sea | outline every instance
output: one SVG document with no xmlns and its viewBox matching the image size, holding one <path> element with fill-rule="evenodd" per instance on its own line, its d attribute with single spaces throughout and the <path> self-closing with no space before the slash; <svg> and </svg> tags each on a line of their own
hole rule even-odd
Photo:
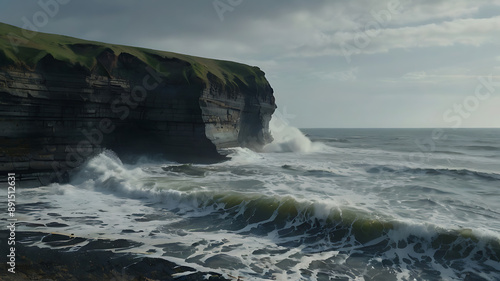
<svg viewBox="0 0 500 281">
<path fill-rule="evenodd" d="M 402 280 L 500 280 L 500 129 L 299 129 L 272 120 L 271 127 L 274 141 L 257 152 L 243 147 L 223 150 L 229 160 L 213 164 L 180 163 L 164 160 L 142 158 L 132 164 L 125 164 L 112 150 L 107 150 L 91 159 L 73 173 L 69 183 L 17 189 L 18 213 L 18 231 L 37 231 L 61 233 L 89 239 L 125 239 L 136 242 L 135 246 L 115 250 L 164 259 L 205 272 L 219 272 L 231 280 L 373 280 L 381 281 Z M 67 249 L 77 254 L 88 240 Z"/>
</svg>

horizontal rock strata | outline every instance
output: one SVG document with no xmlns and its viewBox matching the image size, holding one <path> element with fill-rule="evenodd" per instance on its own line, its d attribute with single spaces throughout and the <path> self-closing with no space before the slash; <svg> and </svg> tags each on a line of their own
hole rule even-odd
<svg viewBox="0 0 500 281">
<path fill-rule="evenodd" d="M 237 63 L 207 59 L 165 52 L 86 41 L 62 36 L 39 33 L 29 40 L 23 37 L 23 30 L 0 23 L 0 172 L 16 172 L 26 179 L 30 178 L 39 179 L 44 174 L 43 181 L 65 180 L 68 171 L 79 166 L 87 159 L 106 149 L 112 150 L 125 160 L 144 155 L 155 157 L 159 156 L 186 162 L 206 162 L 221 160 L 220 149 L 234 146 L 259 147 L 271 140 L 268 124 L 276 107 L 272 89 L 259 68 Z"/>
</svg>

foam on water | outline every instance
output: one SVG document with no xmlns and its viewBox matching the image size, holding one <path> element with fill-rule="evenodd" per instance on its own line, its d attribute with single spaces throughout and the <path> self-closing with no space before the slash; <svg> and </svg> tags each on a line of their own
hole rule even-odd
<svg viewBox="0 0 500 281">
<path fill-rule="evenodd" d="M 172 179 L 160 174 L 155 177 L 140 165 L 123 165 L 113 152 L 107 151 L 87 162 L 74 177 L 72 184 L 80 188 L 118 194 L 130 198 L 145 198 L 158 202 L 165 200 L 177 208 L 182 203 L 189 203 L 191 208 L 196 208 L 201 204 L 191 205 L 195 201 L 210 201 L 213 194 L 235 191 L 247 192 L 249 183 L 255 184 L 254 190 L 260 190 L 268 195 L 273 194 L 280 196 L 291 195 L 298 200 L 302 198 L 332 207 L 346 206 L 372 212 L 379 208 L 379 212 L 397 218 L 405 218 L 395 213 L 391 213 L 391 209 L 380 209 L 385 206 L 390 207 L 393 203 L 377 196 L 362 185 L 363 189 L 359 190 L 339 183 L 355 180 L 347 178 L 337 178 L 335 173 L 342 174 L 342 169 L 338 168 L 333 172 L 325 167 L 315 167 L 313 163 L 305 167 L 302 171 L 295 168 L 290 171 L 291 176 L 286 173 L 275 173 L 273 168 L 280 172 L 284 169 L 281 162 L 264 154 L 258 154 L 246 149 L 235 149 L 232 160 L 228 162 L 210 166 L 204 165 L 188 166 L 184 169 L 195 169 L 201 176 L 195 176 L 180 169 L 176 172 L 170 172 L 177 175 L 179 179 Z M 407 176 L 399 171 L 406 171 L 404 166 L 403 169 L 391 171 L 390 175 L 394 178 L 391 182 L 391 186 L 404 184 L 404 181 L 398 182 L 396 176 L 400 175 L 401 180 L 405 180 Z M 380 192 L 383 196 L 387 191 L 394 194 L 406 192 L 401 186 L 397 189 L 381 186 Z M 436 221 L 442 221 L 447 215 L 444 209 L 436 214 Z M 263 165 L 270 167 L 267 175 L 262 171 L 253 172 Z M 425 196 L 425 192 L 434 191 L 429 188 L 423 188 L 421 194 Z M 463 203 L 456 201 L 457 208 L 464 208 Z M 316 181 L 311 181 L 310 174 L 318 177 Z M 233 183 L 228 185 L 220 185 L 224 182 Z M 400 206 L 398 210 L 404 210 L 404 206 Z M 326 173 L 327 178 L 319 177 Z M 467 172 L 462 176 L 470 176 Z M 373 169 L 368 169 L 370 175 Z M 308 197 L 301 197 L 306 193 Z M 256 179 L 256 175 L 262 176 Z M 366 193 L 363 197 L 360 193 Z M 451 223 L 449 227 L 455 226 Z M 242 186 L 237 185 L 241 182 Z"/>
<path fill-rule="evenodd" d="M 124 165 L 114 153 L 107 151 L 86 162 L 66 185 L 55 184 L 41 188 L 20 190 L 19 198 L 23 198 L 20 211 L 20 230 L 34 230 L 28 223 L 48 225 L 38 230 L 59 232 L 92 238 L 127 239 L 143 243 L 135 249 L 117 249 L 141 253 L 154 249 L 153 255 L 206 271 L 215 270 L 234 276 L 242 276 L 247 280 L 325 280 L 325 275 L 342 280 L 360 280 L 364 276 L 380 280 L 462 280 L 469 274 L 478 280 L 495 280 L 500 278 L 500 241 L 496 194 L 480 197 L 498 183 L 498 174 L 477 174 L 479 169 L 457 170 L 426 162 L 413 167 L 403 162 L 395 162 L 376 151 L 370 155 L 368 150 L 358 155 L 352 150 L 346 152 L 341 149 L 326 153 L 300 153 L 300 160 L 295 153 L 257 153 L 247 149 L 235 148 L 230 153 L 231 160 L 213 165 L 183 165 L 176 163 L 149 163 L 145 161 L 135 165 Z M 374 156 L 368 161 L 359 161 L 366 155 Z"/>
<path fill-rule="evenodd" d="M 317 280 L 329 266 L 345 266 L 346 273 L 336 275 L 341 278 L 371 274 L 366 270 L 353 265 L 353 254 L 365 253 L 365 262 L 382 270 L 382 264 L 390 262 L 403 265 L 393 272 L 389 269 L 386 274 L 396 274 L 400 280 L 411 280 L 415 275 L 415 264 L 427 260 L 428 272 L 437 271 L 443 279 L 456 280 L 457 269 L 452 269 L 446 260 L 441 260 L 440 248 L 432 246 L 433 241 L 445 240 L 450 250 L 464 243 L 465 247 L 477 247 L 476 254 L 488 247 L 479 245 L 465 237 L 455 234 L 448 238 L 446 231 L 436 225 L 416 223 L 410 220 L 397 222 L 374 217 L 370 213 L 342 206 L 330 200 L 297 199 L 292 196 L 283 197 L 249 193 L 206 190 L 182 191 L 150 184 L 147 173 L 134 166 L 125 166 L 108 151 L 89 161 L 70 185 L 55 184 L 39 189 L 25 190 L 39 195 L 20 194 L 39 204 L 50 203 L 51 207 L 44 212 L 27 214 L 25 219 L 30 222 L 45 223 L 55 222 L 68 225 L 53 230 L 85 237 L 117 239 L 122 238 L 130 239 L 144 244 L 131 251 L 145 252 L 153 247 L 157 251 L 155 255 L 175 258 L 176 262 L 206 270 L 215 268 L 234 276 L 245 276 L 250 280 L 302 280 Z M 459 251 L 455 251 L 461 261 L 478 274 L 484 269 L 472 255 L 462 256 Z M 65 212 L 59 217 L 49 216 L 49 212 Z M 494 267 L 500 264 L 492 259 L 490 266 Z M 173 249 L 174 244 L 181 248 L 180 253 Z M 325 268 L 317 268 L 317 264 L 324 264 Z M 233 221 L 228 226 L 226 220 Z"/>
<path fill-rule="evenodd" d="M 255 164 L 260 162 L 265 159 L 264 158 L 263 156 L 247 148 L 235 147 L 234 148 L 230 148 L 226 150 L 229 151 L 228 157 L 232 158 L 231 159 L 230 164 L 232 165 L 236 165 Z M 225 165 L 225 163 L 221 163 L 221 165 Z"/>
</svg>

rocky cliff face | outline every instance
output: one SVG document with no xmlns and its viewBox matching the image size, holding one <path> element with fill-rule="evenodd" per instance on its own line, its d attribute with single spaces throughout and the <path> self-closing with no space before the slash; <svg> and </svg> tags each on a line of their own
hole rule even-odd
<svg viewBox="0 0 500 281">
<path fill-rule="evenodd" d="M 141 155 L 162 156 L 181 161 L 198 162 L 221 160 L 218 150 L 235 146 L 258 147 L 272 140 L 268 128 L 269 120 L 276 107 L 272 89 L 260 69 L 232 62 L 212 60 L 171 53 L 92 42 L 66 37 L 39 33 L 28 39 L 23 36 L 23 30 L 0 23 L 0 171 L 15 173 L 36 178 L 44 174 L 43 181 L 65 179 L 68 170 L 78 167 L 88 158 L 105 149 L 112 149 L 123 159 Z"/>
</svg>

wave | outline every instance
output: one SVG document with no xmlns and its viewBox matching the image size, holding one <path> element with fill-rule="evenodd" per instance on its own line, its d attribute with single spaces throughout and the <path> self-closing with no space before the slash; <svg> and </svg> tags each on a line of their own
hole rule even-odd
<svg viewBox="0 0 500 281">
<path fill-rule="evenodd" d="M 306 169 L 301 167 L 289 165 L 290 164 L 286 164 L 281 166 L 282 169 L 297 172 L 305 176 L 312 176 L 317 178 L 320 177 L 330 177 L 337 176 L 339 175 L 334 172 L 329 170 L 321 169 Z"/>
<path fill-rule="evenodd" d="M 484 180 L 492 181 L 496 181 L 500 180 L 500 174 L 496 173 L 489 173 L 466 169 L 459 169 L 437 168 L 420 168 L 398 167 L 394 167 L 382 165 L 366 168 L 366 172 L 371 174 L 382 173 L 394 173 L 398 174 L 403 173 L 408 173 L 417 175 L 422 174 L 433 176 L 442 175 L 450 176 L 455 177 L 473 177 Z"/>
<path fill-rule="evenodd" d="M 225 149 L 225 152 L 230 159 L 229 163 L 232 165 L 241 165 L 257 163 L 263 160 L 264 158 L 258 153 L 247 148 L 236 147 L 232 148 Z M 219 165 L 226 165 L 226 163 L 223 163 Z M 218 166 L 216 163 L 214 166 Z"/>
<path fill-rule="evenodd" d="M 290 126 L 282 120 L 273 117 L 270 122 L 269 126 L 270 126 L 271 133 L 274 139 L 272 143 L 266 145 L 263 149 L 264 152 L 272 152 L 276 153 L 285 152 L 293 152 L 300 153 L 317 152 L 324 151 L 328 147 L 321 143 L 313 142 L 306 136 L 297 128 Z"/>
<path fill-rule="evenodd" d="M 279 197 L 254 194 L 232 193 L 201 193 L 186 195 L 195 197 L 199 200 L 188 199 L 199 203 L 197 207 L 205 215 L 192 217 L 180 223 L 183 228 L 187 225 L 205 232 L 227 231 L 244 236 L 267 237 L 274 240 L 277 246 L 288 251 L 299 248 L 304 255 L 333 252 L 366 260 L 373 266 L 378 263 L 395 268 L 404 268 L 411 272 L 409 276 L 420 277 L 424 274 L 433 274 L 442 275 L 444 267 L 450 269 L 448 280 L 458 280 L 465 275 L 476 276 L 483 274 L 490 276 L 500 276 L 500 240 L 478 230 L 466 229 L 443 229 L 435 225 L 414 223 L 381 218 L 359 210 L 315 202 L 301 201 L 291 197 Z"/>
<path fill-rule="evenodd" d="M 434 153 L 444 154 L 455 155 L 468 155 L 468 154 L 456 151 L 442 150 L 438 150 L 433 152 Z"/>
<path fill-rule="evenodd" d="M 490 146 L 484 145 L 486 146 L 479 145 L 481 146 L 465 146 L 463 147 L 470 150 L 487 151 L 500 151 L 500 147 L 494 146 Z"/>
<path fill-rule="evenodd" d="M 350 143 L 352 142 L 347 139 L 343 138 L 328 138 L 314 137 L 310 137 L 311 140 L 316 142 L 331 143 Z"/>
<path fill-rule="evenodd" d="M 191 176 L 201 177 L 205 176 L 206 172 L 207 172 L 206 169 L 194 166 L 191 164 L 184 164 L 182 165 L 174 165 L 166 166 L 162 167 L 163 170 L 168 172 L 172 172 L 180 174 L 183 174 Z"/>
</svg>

